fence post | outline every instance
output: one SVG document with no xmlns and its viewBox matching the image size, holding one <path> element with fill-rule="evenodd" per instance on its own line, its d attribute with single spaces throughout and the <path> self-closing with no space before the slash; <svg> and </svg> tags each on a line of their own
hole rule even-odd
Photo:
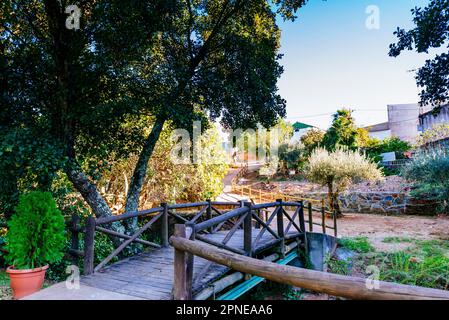
<svg viewBox="0 0 449 320">
<path fill-rule="evenodd" d="M 94 216 L 88 216 L 86 223 L 86 229 L 84 241 L 84 274 L 87 275 L 94 273 L 94 241 L 96 222 Z"/>
<path fill-rule="evenodd" d="M 183 251 L 179 250 L 175 248 L 174 253 L 174 275 L 173 294 L 174 300 L 191 300 L 191 285 L 189 287 L 189 283 L 191 284 L 191 278 L 189 282 L 188 260 L 187 253 Z M 176 224 L 175 226 L 174 235 L 177 237 L 186 238 L 186 229 L 185 225 L 181 224 Z"/>
<path fill-rule="evenodd" d="M 192 300 L 193 275 L 194 261 L 194 255 L 187 252 L 186 253 L 186 275 L 187 273 L 186 283 L 188 296 L 188 300 Z M 195 240 L 196 234 L 195 223 L 189 222 L 188 221 L 185 225 L 187 230 L 186 235 L 190 240 Z"/>
<path fill-rule="evenodd" d="M 338 234 L 337 229 L 337 214 L 335 210 L 333 212 L 333 219 L 334 231 L 334 235 L 336 239 Z"/>
<path fill-rule="evenodd" d="M 244 226 L 243 225 L 244 237 L 244 250 L 247 256 L 252 256 L 252 206 L 251 202 L 245 202 L 245 206 L 248 208 L 248 212 L 247 212 L 243 222 Z"/>
<path fill-rule="evenodd" d="M 207 207 L 206 215 L 206 219 L 208 220 L 212 219 L 212 209 L 211 200 L 209 199 L 205 200 L 208 202 Z M 210 227 L 208 231 L 211 233 L 213 232 L 213 227 Z"/>
<path fill-rule="evenodd" d="M 304 213 L 304 203 L 303 201 L 299 201 L 300 205 L 299 214 L 298 212 L 299 217 L 299 221 L 300 225 L 299 225 L 302 232 L 306 232 L 305 224 Z"/>
<path fill-rule="evenodd" d="M 168 237 L 169 230 L 168 219 L 168 208 L 167 203 L 162 203 L 161 205 L 163 209 L 162 219 L 161 224 L 161 239 L 162 245 L 163 247 L 167 247 L 169 246 Z"/>
<path fill-rule="evenodd" d="M 308 203 L 308 216 L 309 232 L 313 232 L 313 215 L 312 204 L 309 200 Z"/>
<path fill-rule="evenodd" d="M 283 216 L 284 216 L 283 212 L 282 199 L 277 199 L 276 202 L 279 202 L 279 205 L 277 213 L 277 228 L 278 234 L 281 240 L 280 243 L 280 254 L 284 259 L 285 255 L 285 240 L 284 229 Z"/>
<path fill-rule="evenodd" d="M 72 217 L 70 227 L 71 225 L 71 240 L 72 258 L 72 262 L 74 265 L 78 265 L 79 260 L 79 256 L 75 253 L 79 251 L 79 226 L 80 218 L 78 215 L 74 214 Z"/>
<path fill-rule="evenodd" d="M 322 204 L 321 208 L 322 222 L 322 228 L 323 234 L 326 234 L 326 217 L 325 206 L 324 199 L 322 199 L 321 204 Z"/>
</svg>

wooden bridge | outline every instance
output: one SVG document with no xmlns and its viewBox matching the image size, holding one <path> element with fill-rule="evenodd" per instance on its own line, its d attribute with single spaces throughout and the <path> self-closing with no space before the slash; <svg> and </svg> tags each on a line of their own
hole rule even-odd
<svg viewBox="0 0 449 320">
<path fill-rule="evenodd" d="M 80 281 L 83 287 L 99 291 L 93 294 L 65 290 L 61 285 L 54 290 L 50 287 L 29 298 L 34 299 L 84 299 L 96 297 L 119 299 L 183 300 L 192 299 L 201 300 L 211 298 L 219 300 L 231 300 L 237 298 L 266 279 L 307 289 L 353 299 L 449 299 L 449 292 L 432 289 L 381 282 L 378 289 L 372 290 L 367 287 L 365 279 L 331 274 L 287 265 L 301 254 L 306 254 L 309 247 L 306 226 L 312 231 L 314 226 L 320 225 L 324 234 L 329 226 L 335 231 L 338 227 L 325 225 L 324 210 L 314 210 L 310 204 L 306 206 L 308 214 L 304 214 L 305 205 L 302 201 L 285 201 L 279 199 L 273 202 L 260 204 L 249 202 L 205 202 L 185 204 L 166 205 L 142 211 L 102 218 L 89 217 L 84 225 L 80 225 L 79 217 L 73 217 L 71 222 L 72 244 L 70 251 L 75 263 L 82 256 L 84 273 Z M 101 261 L 95 261 L 95 240 L 100 233 L 123 241 Z M 112 224 L 138 218 L 140 227 L 133 235 L 112 231 Z M 123 251 L 136 243 L 147 248 L 143 252 L 127 258 L 122 258 Z M 80 250 L 80 234 L 84 234 L 84 249 Z M 157 233 L 161 241 L 152 241 Z M 62 287 L 65 291 L 60 296 Z"/>
<path fill-rule="evenodd" d="M 80 227 L 76 216 L 72 222 L 72 255 L 82 257 L 84 261 L 84 275 L 81 279 L 81 283 L 96 288 L 147 299 L 172 299 L 175 291 L 173 287 L 176 277 L 175 253 L 168 241 L 173 225 L 177 223 L 183 223 L 189 232 L 188 238 L 197 241 L 241 255 L 272 260 L 282 260 L 291 248 L 296 254 L 298 246 L 305 248 L 305 236 L 307 220 L 305 220 L 302 202 L 285 202 L 279 200 L 271 203 L 257 204 L 250 202 L 213 202 L 209 201 L 197 203 L 169 205 L 163 204 L 159 207 L 143 211 L 96 219 L 92 217 L 87 218 L 84 229 Z M 197 257 L 190 262 L 191 283 L 189 285 L 189 298 L 204 296 L 204 291 L 210 291 L 210 286 L 231 270 L 227 267 Z M 109 236 L 123 239 L 122 243 L 104 259 L 97 263 L 94 259 L 94 244 L 97 233 L 103 233 Z M 132 236 L 110 230 L 111 224 L 119 221 L 124 222 L 130 219 L 139 219 L 142 226 Z M 148 247 L 143 253 L 117 261 L 118 257 L 132 242 Z M 156 233 L 160 235 L 160 244 L 148 240 L 147 235 Z M 84 251 L 79 251 L 79 232 L 84 232 Z M 235 277 L 235 282 L 241 281 L 243 277 Z M 187 209 L 190 213 L 186 214 Z"/>
</svg>

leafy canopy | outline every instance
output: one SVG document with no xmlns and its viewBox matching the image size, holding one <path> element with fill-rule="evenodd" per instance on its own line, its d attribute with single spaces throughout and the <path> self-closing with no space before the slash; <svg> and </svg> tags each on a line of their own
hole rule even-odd
<svg viewBox="0 0 449 320">
<path fill-rule="evenodd" d="M 339 191 L 343 190 L 352 183 L 356 183 L 365 180 L 376 181 L 382 179 L 382 174 L 375 164 L 357 151 L 346 150 L 338 147 L 335 151 L 328 151 L 322 148 L 316 148 L 311 155 L 306 170 L 307 178 L 311 181 L 326 186 L 333 185 Z"/>
<path fill-rule="evenodd" d="M 415 51 L 419 53 L 429 53 L 430 50 L 436 48 L 447 48 L 447 42 L 449 34 L 449 0 L 432 0 L 426 7 L 422 8 L 417 7 L 411 10 L 413 17 L 414 28 L 409 30 L 399 28 L 393 33 L 398 37 L 398 42 L 390 45 L 390 50 L 389 55 L 393 57 L 399 56 L 404 50 Z M 420 94 L 421 104 L 438 105 L 447 102 L 449 95 L 449 52 L 444 52 L 426 61 L 424 66 L 417 71 L 416 78 L 418 86 L 423 88 Z"/>
</svg>

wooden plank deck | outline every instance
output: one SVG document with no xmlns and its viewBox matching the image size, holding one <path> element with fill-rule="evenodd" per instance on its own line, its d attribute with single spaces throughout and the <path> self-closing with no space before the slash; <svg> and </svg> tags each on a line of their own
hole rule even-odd
<svg viewBox="0 0 449 320">
<path fill-rule="evenodd" d="M 107 266 L 100 271 L 90 275 L 81 277 L 81 283 L 92 287 L 118 293 L 145 299 L 156 300 L 166 300 L 171 299 L 173 282 L 174 249 L 169 247 L 149 251 L 123 260 Z M 228 271 L 228 268 L 214 263 L 208 268 L 206 273 L 202 276 L 200 281 L 195 281 L 196 277 L 211 262 L 195 256 L 193 276 L 194 281 L 193 292 L 197 292 L 208 285 L 207 284 L 218 278 Z M 239 249 L 243 249 L 243 230 L 237 230 L 227 245 Z M 275 239 L 269 232 L 265 232 L 257 245 L 256 251 L 269 245 Z M 228 231 L 222 231 L 206 236 L 208 238 L 215 241 L 221 241 L 226 235 Z M 254 228 L 252 235 L 254 241 L 260 230 Z M 295 234 L 292 230 L 289 234 Z"/>
</svg>

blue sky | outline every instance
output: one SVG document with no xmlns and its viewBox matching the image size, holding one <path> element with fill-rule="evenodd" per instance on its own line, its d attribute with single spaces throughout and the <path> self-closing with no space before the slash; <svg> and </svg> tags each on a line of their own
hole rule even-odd
<svg viewBox="0 0 449 320">
<path fill-rule="evenodd" d="M 331 0 L 310 0 L 308 4 L 298 12 L 298 19 L 294 22 L 278 21 L 282 31 L 281 50 L 284 56 L 281 62 L 285 70 L 278 84 L 280 93 L 287 101 L 287 120 L 292 121 L 301 121 L 326 129 L 331 121 L 331 114 L 341 107 L 348 107 L 357 111 L 354 114 L 358 125 L 369 125 L 387 120 L 386 104 L 413 103 L 418 102 L 418 91 L 412 70 L 422 66 L 429 55 L 407 52 L 395 59 L 388 56 L 389 44 L 395 41 L 394 31 L 399 26 L 407 29 L 413 27 L 410 9 L 416 6 L 425 6 L 429 0 Z M 377 5 L 380 11 L 380 29 L 370 31 L 365 24 L 368 17 L 365 9 L 370 5 Z"/>
</svg>

